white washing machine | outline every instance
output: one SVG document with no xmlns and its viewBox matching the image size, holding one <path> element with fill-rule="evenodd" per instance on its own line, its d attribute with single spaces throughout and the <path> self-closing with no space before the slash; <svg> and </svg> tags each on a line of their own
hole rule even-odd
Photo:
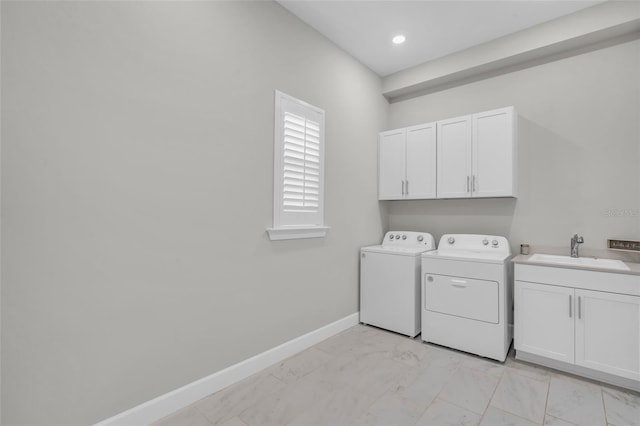
<svg viewBox="0 0 640 426">
<path fill-rule="evenodd" d="M 421 254 L 427 251 L 435 249 L 435 241 L 431 234 L 422 232 L 398 231 L 392 231 L 386 233 L 381 245 L 365 247 L 361 248 L 360 276 L 360 322 L 413 337 L 420 333 L 420 286 Z"/>
<path fill-rule="evenodd" d="M 497 236 L 458 234 L 446 234 L 441 237 L 437 250 L 422 254 L 422 340 L 457 349 L 501 361 L 505 361 L 513 336 L 513 278 L 510 247 L 506 238 Z"/>
</svg>

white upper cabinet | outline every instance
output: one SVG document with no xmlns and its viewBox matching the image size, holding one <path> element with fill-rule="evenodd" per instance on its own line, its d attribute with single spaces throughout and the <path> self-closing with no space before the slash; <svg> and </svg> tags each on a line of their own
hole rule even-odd
<svg viewBox="0 0 640 426">
<path fill-rule="evenodd" d="M 467 198 L 471 196 L 471 162 L 472 158 L 471 129 L 471 116 L 464 116 L 437 122 L 437 159 L 438 163 L 437 186 L 437 193 L 439 198 Z"/>
<path fill-rule="evenodd" d="M 379 137 L 379 199 L 402 199 L 404 195 L 405 168 L 406 168 L 405 162 L 406 156 L 405 152 L 406 140 L 406 129 L 399 129 L 381 133 Z"/>
<path fill-rule="evenodd" d="M 509 107 L 438 122 L 438 183 L 437 187 L 438 198 L 501 197 L 517 197 L 517 169 L 516 119 L 514 107 Z"/>
<path fill-rule="evenodd" d="M 500 109 L 380 133 L 379 146 L 379 200 L 451 198 L 517 197 L 517 169 L 516 114 L 513 106 Z"/>
<path fill-rule="evenodd" d="M 405 199 L 425 199 L 436 198 L 436 169 L 437 165 L 436 150 L 436 123 L 426 124 L 406 128 L 406 176 Z"/>
<path fill-rule="evenodd" d="M 417 199 L 436 198 L 436 129 L 435 122 L 381 133 L 379 140 L 379 199 L 384 200 Z"/>
<path fill-rule="evenodd" d="M 500 109 L 472 115 L 472 179 L 471 188 L 473 197 L 517 197 L 517 178 L 516 167 L 517 163 L 516 126 L 515 112 L 513 107 Z"/>
</svg>

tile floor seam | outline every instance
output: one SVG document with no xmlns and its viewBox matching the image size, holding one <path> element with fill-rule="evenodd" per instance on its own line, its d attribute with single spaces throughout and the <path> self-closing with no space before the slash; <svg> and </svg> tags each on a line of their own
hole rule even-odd
<svg viewBox="0 0 640 426">
<path fill-rule="evenodd" d="M 528 422 L 540 425 L 544 425 L 544 417 L 542 423 L 539 423 L 531 420 L 519 415 L 503 409 L 498 407 L 489 405 L 486 410 L 485 415 L 487 410 L 488 411 L 491 407 L 495 409 L 524 420 Z"/>
<path fill-rule="evenodd" d="M 606 425 L 609 425 L 609 419 L 607 413 L 607 407 L 604 398 L 604 392 L 602 388 L 602 385 L 600 385 L 600 394 L 602 402 L 604 414 L 605 422 Z"/>
<path fill-rule="evenodd" d="M 441 395 L 446 386 L 446 382 L 445 384 L 443 384 L 438 392 L 434 397 L 430 404 L 429 404 L 425 410 L 425 411 L 439 398 L 443 400 L 449 402 L 444 398 L 440 398 L 440 395 Z M 460 365 L 462 364 L 457 364 L 455 368 L 451 373 L 449 378 L 455 375 L 462 366 Z M 454 405 L 458 407 L 459 407 L 457 404 L 452 404 Z"/>
<path fill-rule="evenodd" d="M 488 400 L 486 405 L 482 413 L 479 413 L 470 408 L 463 407 L 445 398 L 442 399 L 459 407 L 472 412 L 481 416 L 482 417 L 486 411 L 489 406 L 497 388 L 499 384 L 502 379 L 502 375 L 501 375 L 492 392 L 491 396 Z M 482 371 L 475 368 L 467 367 L 461 364 L 460 368 L 465 369 L 469 371 L 477 371 L 486 375 L 490 377 L 490 374 Z M 444 388 L 447 386 L 443 386 L 443 390 Z"/>
<path fill-rule="evenodd" d="M 431 403 L 424 408 L 417 417 L 412 426 L 413 426 L 417 425 L 418 421 L 422 418 L 428 409 L 433 403 L 437 398 L 436 396 L 431 402 Z"/>
<path fill-rule="evenodd" d="M 463 410 L 471 412 L 479 416 L 483 416 L 484 413 L 478 413 L 472 409 L 466 408 L 448 399 L 438 397 L 434 399 L 430 405 L 431 406 L 435 401 L 439 399 L 447 403 L 455 406 Z"/>
<path fill-rule="evenodd" d="M 482 420 L 486 414 L 489 408 L 490 407 L 497 390 L 500 385 L 500 384 L 504 378 L 504 371 L 500 378 L 493 391 L 491 396 L 488 401 L 487 405 L 482 415 L 481 414 L 481 419 L 480 423 L 482 423 Z"/>
<path fill-rule="evenodd" d="M 551 378 L 549 378 L 547 385 L 547 391 L 545 401 L 544 413 L 543 418 L 543 424 L 547 423 L 546 422 L 546 419 L 548 415 L 547 411 L 548 409 L 549 400 L 551 383 Z"/>
</svg>

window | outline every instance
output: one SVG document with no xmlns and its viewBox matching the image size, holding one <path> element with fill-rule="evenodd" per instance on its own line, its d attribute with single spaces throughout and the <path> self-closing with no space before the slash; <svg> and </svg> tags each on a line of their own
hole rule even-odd
<svg viewBox="0 0 640 426">
<path fill-rule="evenodd" d="M 274 199 L 273 228 L 268 229 L 270 240 L 321 237 L 325 236 L 328 227 L 324 226 L 324 111 L 276 90 L 275 97 L 274 155 Z"/>
</svg>

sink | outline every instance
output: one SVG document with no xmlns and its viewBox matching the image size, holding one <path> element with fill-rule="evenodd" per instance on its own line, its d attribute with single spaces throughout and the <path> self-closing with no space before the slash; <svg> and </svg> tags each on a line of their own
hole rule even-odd
<svg viewBox="0 0 640 426">
<path fill-rule="evenodd" d="M 607 269 L 624 270 L 629 270 L 631 269 L 620 260 L 596 258 L 584 257 L 574 258 L 574 257 L 558 255 L 540 254 L 533 254 L 529 259 L 530 261 L 539 262 L 550 263 L 559 265 L 576 266 Z"/>
</svg>

